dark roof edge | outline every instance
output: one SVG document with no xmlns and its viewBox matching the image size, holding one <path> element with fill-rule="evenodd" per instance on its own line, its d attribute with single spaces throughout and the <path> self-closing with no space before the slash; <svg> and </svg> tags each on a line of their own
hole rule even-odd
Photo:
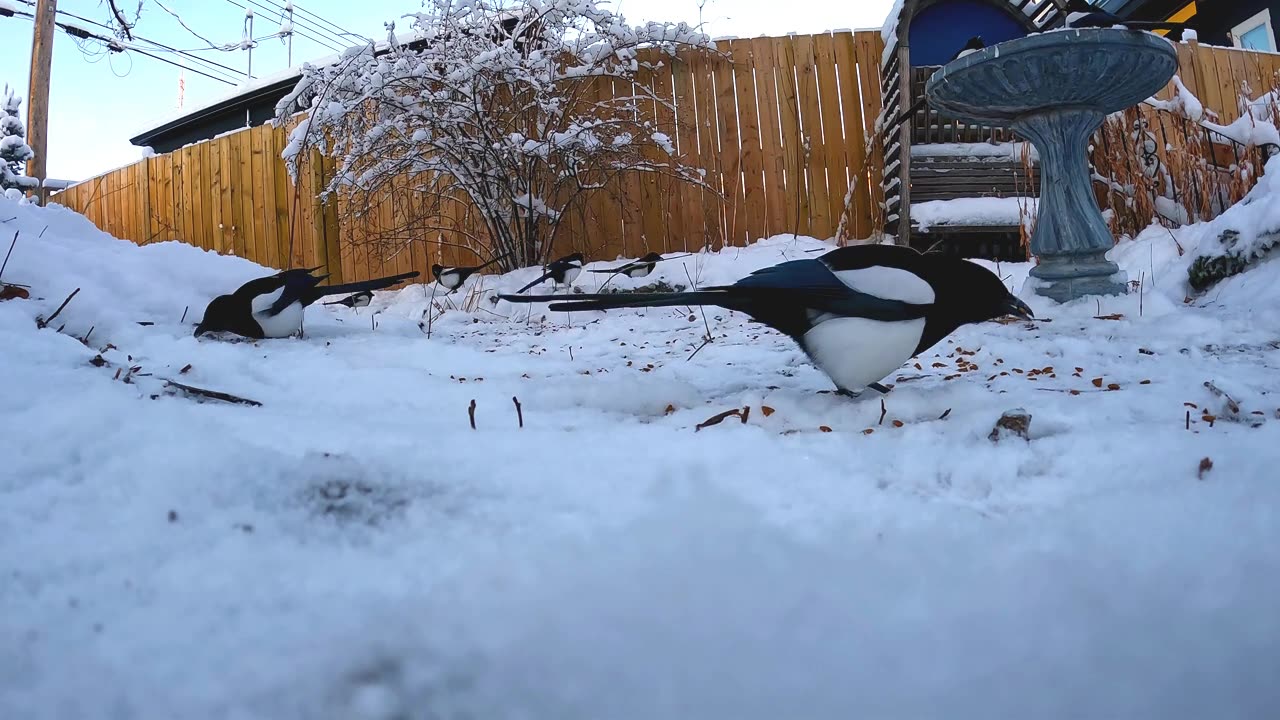
<svg viewBox="0 0 1280 720">
<path fill-rule="evenodd" d="M 183 127 L 225 112 L 240 105 L 245 105 L 264 96 L 276 94 L 283 90 L 292 89 L 298 82 L 302 73 L 266 85 L 260 86 L 242 94 L 233 96 L 187 115 L 182 116 L 157 127 L 152 128 L 130 138 L 129 142 L 136 146 L 146 146 L 156 138 Z"/>
</svg>

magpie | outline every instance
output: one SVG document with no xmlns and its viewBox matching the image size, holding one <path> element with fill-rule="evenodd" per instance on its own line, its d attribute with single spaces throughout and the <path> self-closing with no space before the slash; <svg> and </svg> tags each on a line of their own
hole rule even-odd
<svg viewBox="0 0 1280 720">
<path fill-rule="evenodd" d="M 552 311 L 585 311 L 617 308 L 713 305 L 737 311 L 790 337 L 834 384 L 841 395 L 858 395 L 869 387 L 883 393 L 887 388 L 877 382 L 963 325 L 1011 315 L 1031 320 L 1034 316 L 1030 308 L 1006 289 L 998 276 L 980 265 L 958 258 L 922 253 L 903 246 L 859 245 L 835 249 L 816 258 L 787 261 L 755 272 L 730 285 L 677 293 L 554 295 L 544 296 L 499 295 L 504 300 L 517 303 L 550 302 Z"/>
<path fill-rule="evenodd" d="M 325 305 L 343 305 L 354 309 L 368 306 L 371 302 L 373 296 L 371 291 L 366 290 L 351 295 L 342 299 L 325 303 Z"/>
<path fill-rule="evenodd" d="M 503 256 L 499 256 L 478 266 L 460 267 L 448 267 L 437 264 L 433 264 L 431 268 L 433 275 L 438 283 L 451 292 L 456 290 L 473 274 L 499 261 Z"/>
<path fill-rule="evenodd" d="M 607 269 L 594 269 L 589 272 L 598 273 L 621 274 L 631 278 L 639 278 L 648 276 L 653 270 L 658 262 L 664 259 L 660 253 L 650 252 L 638 260 L 629 262 L 619 267 Z"/>
<path fill-rule="evenodd" d="M 370 280 L 322 287 L 318 285 L 329 275 L 312 275 L 319 268 L 285 270 L 277 274 L 248 281 L 231 294 L 218 296 L 210 302 L 194 332 L 196 336 L 212 332 L 227 332 L 254 339 L 289 337 L 300 332 L 305 307 L 326 296 L 382 289 L 419 275 L 417 271 Z"/>
<path fill-rule="evenodd" d="M 1114 14 L 1101 9 L 1085 0 L 1069 0 L 1066 9 L 1068 13 L 1065 27 L 1073 29 L 1092 28 L 1111 28 L 1119 26 L 1134 30 L 1179 30 L 1188 26 L 1184 23 L 1142 21 L 1126 20 Z"/>
<path fill-rule="evenodd" d="M 580 273 L 584 264 L 584 258 L 582 253 L 574 253 L 552 261 L 546 266 L 544 274 L 532 282 L 520 289 L 516 293 L 522 293 L 547 279 L 552 279 L 555 286 L 571 284 Z"/>
<path fill-rule="evenodd" d="M 970 38 L 965 45 L 950 59 L 953 61 L 986 48 L 983 38 L 980 35 Z"/>
</svg>

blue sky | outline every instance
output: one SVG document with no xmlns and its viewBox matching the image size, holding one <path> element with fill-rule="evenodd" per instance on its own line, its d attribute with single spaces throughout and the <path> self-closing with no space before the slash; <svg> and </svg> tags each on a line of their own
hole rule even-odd
<svg viewBox="0 0 1280 720">
<path fill-rule="evenodd" d="M 135 53 L 103 54 L 100 43 L 85 43 L 58 31 L 55 44 L 51 84 L 48 173 L 51 178 L 80 180 L 138 160 L 142 150 L 130 145 L 127 138 L 177 113 L 180 68 Z M 746 37 L 839 28 L 877 27 L 882 24 L 892 0 L 795 0 L 788 5 L 772 0 L 707 0 L 701 14 L 710 34 Z M 254 35 L 259 38 L 277 31 L 280 18 L 264 8 L 283 5 L 283 0 L 163 0 L 197 33 L 218 44 L 240 41 L 246 6 L 255 7 Z M 418 0 L 299 0 L 294 7 L 310 11 L 351 32 L 380 39 L 386 36 L 382 23 L 421 8 Z M 0 83 L 14 87 L 25 99 L 28 80 L 32 24 L 28 17 L 0 18 Z M 150 0 L 144 0 L 143 14 L 135 30 L 138 35 L 184 51 L 208 46 Z M 621 9 L 630 22 L 667 19 L 695 23 L 699 19 L 698 0 L 622 0 Z M 185 75 L 185 104 L 188 109 L 234 90 L 234 86 L 218 82 L 187 71 Z M 253 52 L 253 72 L 256 77 L 286 69 L 286 49 L 278 39 L 263 40 Z M 104 24 L 110 14 L 103 0 L 59 0 L 59 9 Z M 294 64 L 334 53 L 333 49 L 296 35 L 293 42 Z M 198 54 L 241 72 L 248 68 L 245 51 L 220 52 L 206 50 Z M 131 14 L 137 0 L 122 0 L 119 5 Z M 319 22 L 296 11 L 295 21 Z M 299 22 L 299 29 L 321 37 L 315 29 Z M 159 56 L 182 61 L 171 53 L 155 52 Z M 399 20 L 399 28 L 407 28 L 408 20 Z M 105 36 L 110 31 L 93 28 Z"/>
</svg>

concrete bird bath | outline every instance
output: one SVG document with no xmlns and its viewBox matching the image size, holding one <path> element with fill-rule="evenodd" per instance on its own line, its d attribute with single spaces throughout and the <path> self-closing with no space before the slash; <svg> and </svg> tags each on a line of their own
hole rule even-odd
<svg viewBox="0 0 1280 720">
<path fill-rule="evenodd" d="M 1048 32 L 1007 41 L 953 61 L 937 71 L 926 84 L 929 103 L 942 114 L 967 122 L 1008 126 L 1033 143 L 1040 156 L 1041 186 L 1037 225 L 1030 246 L 1039 263 L 1030 271 L 1038 294 L 1063 302 L 1087 295 L 1125 293 L 1125 279 L 1105 255 L 1114 242 L 1095 200 L 1087 157 L 1089 139 L 1101 125 L 1106 115 L 1132 106 L 1162 90 L 1178 69 L 1177 51 L 1171 43 L 1153 34 L 1120 29 L 1084 29 Z"/>
</svg>

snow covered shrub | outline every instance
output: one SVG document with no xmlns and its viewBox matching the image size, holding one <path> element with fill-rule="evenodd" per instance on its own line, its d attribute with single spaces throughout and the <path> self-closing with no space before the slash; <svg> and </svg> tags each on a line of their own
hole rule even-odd
<svg viewBox="0 0 1280 720">
<path fill-rule="evenodd" d="M 708 37 L 684 24 L 653 23 L 633 28 L 598 0 L 425 0 L 422 12 L 410 15 L 417 36 L 411 47 L 397 41 L 388 23 L 391 52 L 378 57 L 372 45 L 349 50 L 339 62 L 325 67 L 305 67 L 300 82 L 277 106 L 278 121 L 286 121 L 299 107 L 311 110 L 292 132 L 284 155 L 293 173 L 312 147 L 336 159 L 336 170 L 324 193 L 343 195 L 348 208 L 370 207 L 360 199 L 396 197 L 397 213 L 414 234 L 455 231 L 445 213 L 460 204 L 481 216 L 485 232 L 469 239 L 510 269 L 546 261 L 562 222 L 622 173 L 661 173 L 701 186 L 703 173 L 683 162 L 670 138 L 652 123 L 658 107 L 674 112 L 671 96 L 658 96 L 643 80 L 643 72 L 685 47 L 714 49 Z"/>
<path fill-rule="evenodd" d="M 25 141 L 25 127 L 20 115 L 21 100 L 6 84 L 0 115 L 0 188 L 8 194 L 9 190 L 20 191 L 35 187 L 38 180 L 24 176 L 25 163 L 34 157 L 33 151 Z"/>
</svg>

